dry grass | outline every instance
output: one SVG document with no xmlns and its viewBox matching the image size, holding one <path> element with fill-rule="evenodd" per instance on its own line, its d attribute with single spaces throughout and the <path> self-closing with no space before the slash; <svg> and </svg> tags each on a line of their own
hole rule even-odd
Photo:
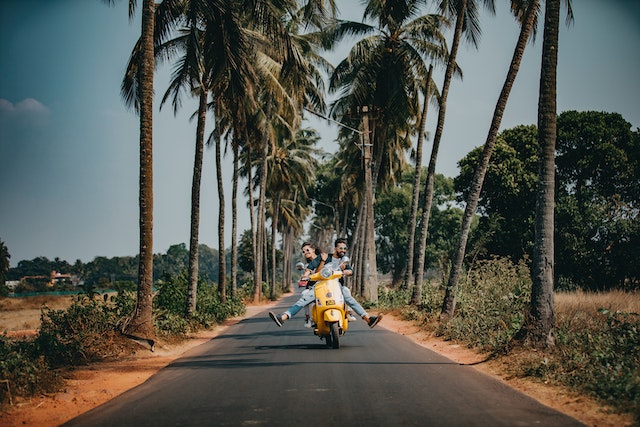
<svg viewBox="0 0 640 427">
<path fill-rule="evenodd" d="M 59 310 L 65 309 L 71 305 L 73 296 L 30 296 L 32 297 L 8 298 L 0 298 L 0 333 L 6 331 L 10 332 L 15 331 L 32 330 L 40 328 L 40 316 L 42 307 L 46 306 L 52 309 Z"/>
<path fill-rule="evenodd" d="M 557 326 L 567 330 L 578 332 L 587 328 L 596 330 L 602 328 L 602 319 L 599 319 L 596 315 L 600 309 L 607 310 L 612 313 L 640 313 L 640 292 L 627 292 L 616 290 L 604 292 L 591 292 L 577 291 L 566 293 L 559 293 L 555 294 L 555 303 Z"/>
<path fill-rule="evenodd" d="M 599 293 L 591 292 L 578 291 L 567 293 L 564 292 L 555 294 L 555 303 L 558 314 L 568 314 L 580 312 L 587 312 L 592 313 L 602 308 L 614 312 L 618 311 L 628 313 L 640 313 L 640 292 L 627 292 L 619 291 L 597 292 Z"/>
</svg>

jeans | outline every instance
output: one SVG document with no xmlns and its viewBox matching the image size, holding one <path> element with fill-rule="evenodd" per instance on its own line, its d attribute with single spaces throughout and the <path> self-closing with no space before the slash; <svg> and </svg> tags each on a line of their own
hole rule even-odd
<svg viewBox="0 0 640 427">
<path fill-rule="evenodd" d="M 314 287 L 303 291 L 300 298 L 297 302 L 282 314 L 286 314 L 288 318 L 292 318 L 296 314 L 304 307 L 315 301 Z M 361 317 L 367 316 L 367 313 L 364 309 L 355 299 L 351 294 L 350 290 L 345 286 L 341 286 L 343 295 L 346 303 L 349 306 Z"/>
</svg>

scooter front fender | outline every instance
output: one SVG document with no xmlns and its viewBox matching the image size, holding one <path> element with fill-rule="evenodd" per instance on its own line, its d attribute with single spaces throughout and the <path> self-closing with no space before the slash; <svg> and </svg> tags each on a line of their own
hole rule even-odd
<svg viewBox="0 0 640 427">
<path fill-rule="evenodd" d="M 325 322 L 341 322 L 343 317 L 343 313 L 340 310 L 336 309 L 329 309 L 324 311 L 324 318 Z"/>
</svg>

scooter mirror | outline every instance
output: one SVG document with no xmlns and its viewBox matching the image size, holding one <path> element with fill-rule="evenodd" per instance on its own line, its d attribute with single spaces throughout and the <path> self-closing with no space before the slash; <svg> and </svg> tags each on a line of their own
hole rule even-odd
<svg viewBox="0 0 640 427">
<path fill-rule="evenodd" d="M 300 271 L 302 271 L 304 268 L 304 263 L 300 262 L 299 261 L 296 265 L 296 269 Z"/>
<path fill-rule="evenodd" d="M 348 263 L 350 260 L 351 259 L 347 256 L 343 256 L 345 257 L 342 257 L 341 262 L 344 263 Z"/>
</svg>

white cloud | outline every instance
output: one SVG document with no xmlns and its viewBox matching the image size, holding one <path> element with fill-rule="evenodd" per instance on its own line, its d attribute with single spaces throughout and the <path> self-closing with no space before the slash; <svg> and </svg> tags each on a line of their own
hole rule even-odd
<svg viewBox="0 0 640 427">
<path fill-rule="evenodd" d="M 32 98 L 27 98 L 14 104 L 5 99 L 0 99 L 0 120 L 7 122 L 20 123 L 32 125 L 44 125 L 46 122 L 51 112 L 49 108 L 39 101 Z"/>
</svg>

